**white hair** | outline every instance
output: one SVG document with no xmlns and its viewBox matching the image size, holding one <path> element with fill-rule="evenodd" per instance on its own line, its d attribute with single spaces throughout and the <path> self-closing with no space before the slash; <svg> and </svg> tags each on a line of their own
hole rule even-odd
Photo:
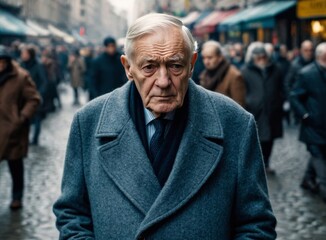
<svg viewBox="0 0 326 240">
<path fill-rule="evenodd" d="M 189 56 L 193 56 L 191 54 L 197 50 L 197 44 L 190 32 L 188 28 L 183 25 L 182 21 L 175 17 L 167 14 L 152 13 L 141 17 L 136 20 L 129 28 L 126 36 L 125 47 L 125 53 L 128 59 L 133 59 L 133 45 L 136 40 L 146 35 L 150 34 L 154 34 L 158 32 L 162 32 L 162 30 L 171 29 L 171 27 L 178 28 L 182 33 L 184 39 L 187 45 L 187 48 L 189 52 Z"/>
<path fill-rule="evenodd" d="M 315 55 L 317 59 L 322 55 L 326 53 L 326 42 L 323 42 L 321 43 L 317 46 L 315 51 Z"/>
<path fill-rule="evenodd" d="M 253 54 L 252 53 L 255 48 L 262 48 L 266 47 L 264 45 L 264 43 L 256 41 L 257 42 L 252 42 L 248 47 L 245 58 L 245 62 L 248 63 L 251 61 L 252 61 L 253 57 Z"/>
</svg>

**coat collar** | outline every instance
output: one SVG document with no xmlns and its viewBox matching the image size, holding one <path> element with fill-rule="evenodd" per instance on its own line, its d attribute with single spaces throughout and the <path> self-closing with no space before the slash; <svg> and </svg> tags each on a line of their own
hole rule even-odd
<svg viewBox="0 0 326 240">
<path fill-rule="evenodd" d="M 210 94 L 190 80 L 188 89 L 189 93 L 189 112 L 188 121 L 185 130 L 175 161 L 172 171 L 162 190 L 153 170 L 129 113 L 128 107 L 130 83 L 115 91 L 110 94 L 105 103 L 101 113 L 96 134 L 97 138 L 111 140 L 99 147 L 102 165 L 110 177 L 125 195 L 144 215 L 144 219 L 138 230 L 137 237 L 145 231 L 162 220 L 174 213 L 188 202 L 199 190 L 205 183 L 216 167 L 221 157 L 223 150 L 221 144 L 223 140 L 223 133 L 221 123 L 216 108 L 211 101 L 209 94 Z"/>
</svg>

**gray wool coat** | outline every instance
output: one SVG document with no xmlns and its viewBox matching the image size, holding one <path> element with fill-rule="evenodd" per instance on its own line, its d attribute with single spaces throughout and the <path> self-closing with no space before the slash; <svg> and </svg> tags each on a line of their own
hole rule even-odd
<svg viewBox="0 0 326 240">
<path fill-rule="evenodd" d="M 61 195 L 54 205 L 54 212 L 57 218 L 57 227 L 60 232 L 60 239 L 93 239 L 102 240 L 115 239 L 119 240 L 136 239 L 178 240 L 195 239 L 207 240 L 212 239 L 224 240 L 233 239 L 262 239 L 267 240 L 276 238 L 275 227 L 276 221 L 269 201 L 263 164 L 257 137 L 255 122 L 252 116 L 230 99 L 219 94 L 205 90 L 189 80 L 189 116 L 172 171 L 164 187 L 161 188 L 128 111 L 129 83 L 118 89 L 91 102 L 76 114 L 73 121 L 67 149 Z"/>
</svg>

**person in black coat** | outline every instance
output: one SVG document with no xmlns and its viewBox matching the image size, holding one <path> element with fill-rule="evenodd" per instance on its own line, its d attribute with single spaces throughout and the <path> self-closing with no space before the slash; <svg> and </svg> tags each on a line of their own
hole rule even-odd
<svg viewBox="0 0 326 240">
<path fill-rule="evenodd" d="M 123 67 L 120 60 L 121 53 L 117 51 L 116 43 L 115 39 L 111 37 L 107 37 L 104 41 L 105 51 L 93 60 L 92 67 L 90 75 L 90 95 L 96 97 L 97 97 L 110 92 L 119 87 L 123 85 L 127 80 Z"/>
<path fill-rule="evenodd" d="M 314 58 L 313 53 L 313 44 L 310 40 L 306 40 L 302 42 L 300 49 L 300 55 L 296 58 L 292 62 L 285 79 L 285 84 L 287 95 L 290 92 L 295 82 L 297 73 L 304 67 L 313 62 Z"/>
<path fill-rule="evenodd" d="M 34 46 L 24 46 L 21 51 L 21 66 L 28 71 L 38 90 L 43 100 L 45 98 L 47 90 L 47 81 L 48 81 L 45 70 L 44 66 L 40 63 L 38 61 L 36 56 L 36 52 Z M 43 102 L 34 116 L 32 120 L 32 124 L 34 125 L 34 128 L 32 140 L 32 144 L 38 145 L 40 133 L 41 133 L 41 123 L 45 116 L 46 112 L 44 108 L 44 102 Z"/>
<path fill-rule="evenodd" d="M 270 168 L 269 161 L 274 141 L 275 138 L 282 137 L 283 133 L 282 120 L 283 88 L 281 72 L 278 66 L 274 62 L 270 60 L 266 51 L 263 43 L 257 42 L 249 46 L 247 59 L 249 60 L 244 66 L 241 71 L 243 77 L 246 85 L 246 109 L 253 114 L 257 123 L 259 138 L 263 154 L 266 172 L 270 174 L 275 174 L 274 170 Z"/>
<path fill-rule="evenodd" d="M 293 89 L 290 93 L 290 99 L 293 109 L 302 121 L 299 140 L 307 144 L 307 148 L 311 155 L 303 181 L 301 184 L 302 187 L 315 192 L 319 190 L 320 194 L 324 201 L 326 201 L 326 42 L 325 42 L 318 45 L 316 49 L 316 61 L 308 65 L 300 71 Z"/>
</svg>

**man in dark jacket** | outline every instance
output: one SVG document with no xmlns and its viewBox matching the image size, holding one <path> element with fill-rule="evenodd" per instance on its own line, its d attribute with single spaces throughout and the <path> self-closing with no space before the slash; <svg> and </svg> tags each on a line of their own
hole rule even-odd
<svg viewBox="0 0 326 240">
<path fill-rule="evenodd" d="M 296 78 L 296 74 L 305 66 L 309 64 L 313 61 L 313 44 L 310 40 L 306 40 L 302 42 L 300 50 L 300 55 L 295 59 L 294 59 L 288 72 L 285 79 L 285 86 L 288 94 L 291 90 L 295 82 Z"/>
<path fill-rule="evenodd" d="M 269 163 L 270 158 L 275 137 L 276 138 L 281 137 L 283 133 L 282 122 L 282 118 L 283 112 L 282 108 L 283 100 L 283 86 L 280 68 L 274 62 L 270 60 L 263 43 L 257 42 L 249 46 L 248 55 L 253 54 L 245 58 L 250 61 L 242 68 L 242 75 L 246 84 L 246 107 L 249 112 L 253 114 L 257 123 L 259 138 L 264 159 L 266 172 L 270 174 L 275 174 L 274 170 L 270 168 Z"/>
<path fill-rule="evenodd" d="M 25 46 L 21 51 L 21 66 L 28 71 L 37 88 L 38 91 L 43 99 L 45 99 L 47 88 L 48 79 L 47 78 L 44 66 L 37 60 L 36 53 L 34 46 Z M 39 141 L 39 137 L 41 133 L 41 123 L 44 118 L 46 113 L 44 108 L 43 101 L 42 104 L 39 108 L 32 121 L 34 128 L 32 140 L 32 144 L 38 145 Z"/>
<path fill-rule="evenodd" d="M 302 121 L 300 136 L 300 140 L 306 143 L 308 150 L 311 154 L 307 169 L 301 186 L 310 190 L 316 191 L 315 183 L 319 189 L 321 197 L 326 201 L 326 93 L 326 42 L 325 42 L 318 45 L 316 49 L 316 61 L 307 66 L 300 71 L 293 89 L 290 94 L 290 100 L 293 108 Z"/>
<path fill-rule="evenodd" d="M 126 82 L 126 78 L 125 74 L 124 69 L 120 61 L 121 52 L 120 54 L 116 48 L 116 41 L 111 37 L 107 37 L 104 41 L 105 51 L 93 61 L 91 72 L 90 81 L 90 92 L 92 96 L 97 97 L 110 92 L 117 88 L 121 86 Z"/>
</svg>

